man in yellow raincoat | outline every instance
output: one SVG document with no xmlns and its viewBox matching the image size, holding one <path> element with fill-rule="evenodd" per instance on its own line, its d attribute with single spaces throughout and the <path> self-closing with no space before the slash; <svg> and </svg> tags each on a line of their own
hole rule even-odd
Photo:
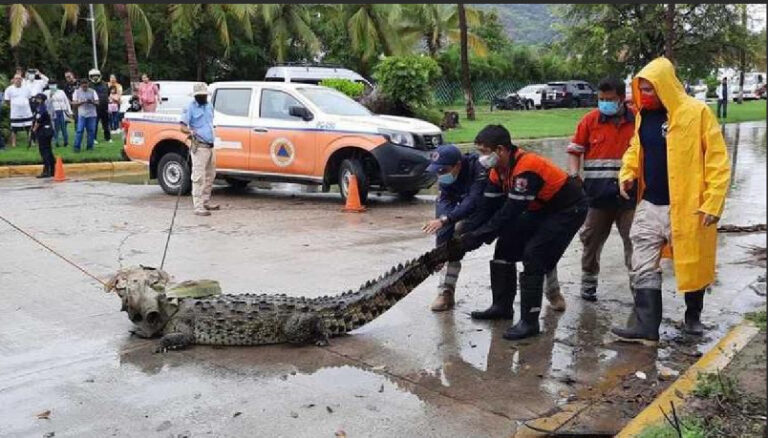
<svg viewBox="0 0 768 438">
<path fill-rule="evenodd" d="M 637 74 L 632 83 L 635 106 L 640 109 L 636 121 L 636 132 L 623 158 L 619 178 L 620 192 L 626 199 L 632 186 L 638 184 L 638 202 L 630 234 L 633 247 L 631 275 L 634 291 L 634 308 L 627 327 L 611 329 L 621 340 L 652 345 L 657 345 L 662 316 L 661 271 L 659 264 L 662 247 L 671 245 L 678 291 L 685 295 L 686 306 L 684 332 L 699 336 L 704 332 L 700 320 L 705 289 L 714 279 L 717 230 L 716 224 L 722 213 L 730 175 L 730 165 L 721 129 L 712 111 L 706 104 L 686 95 L 682 85 L 676 76 L 673 64 L 667 58 L 661 57 L 652 61 Z"/>
</svg>

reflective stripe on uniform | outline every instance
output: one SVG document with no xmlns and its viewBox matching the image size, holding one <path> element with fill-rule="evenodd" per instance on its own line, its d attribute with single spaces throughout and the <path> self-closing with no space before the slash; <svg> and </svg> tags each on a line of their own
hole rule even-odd
<svg viewBox="0 0 768 438">
<path fill-rule="evenodd" d="M 585 169 L 588 168 L 620 168 L 622 164 L 621 159 L 584 159 L 584 165 Z"/>
<path fill-rule="evenodd" d="M 532 195 L 522 195 L 511 193 L 509 193 L 508 196 L 509 199 L 518 200 L 534 200 L 536 196 Z"/>
<path fill-rule="evenodd" d="M 585 170 L 583 173 L 585 179 L 611 178 L 618 178 L 619 170 L 617 169 L 615 170 Z"/>
<path fill-rule="evenodd" d="M 584 152 L 585 151 L 585 147 L 576 143 L 570 143 L 567 147 L 567 152 L 575 152 L 580 154 Z"/>
<path fill-rule="evenodd" d="M 499 192 L 493 193 L 495 192 L 484 192 L 484 196 L 487 197 L 491 198 L 495 198 L 503 196 L 504 193 Z"/>
</svg>

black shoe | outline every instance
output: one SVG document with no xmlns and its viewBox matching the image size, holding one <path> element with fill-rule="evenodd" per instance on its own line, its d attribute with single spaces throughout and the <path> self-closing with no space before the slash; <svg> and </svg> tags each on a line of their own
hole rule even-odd
<svg viewBox="0 0 768 438">
<path fill-rule="evenodd" d="M 662 315 L 662 297 L 660 289 L 654 289 L 636 288 L 634 296 L 634 306 L 632 316 L 626 328 L 614 327 L 610 331 L 622 341 L 640 343 L 650 346 L 657 346 L 659 338 L 659 331 Z"/>
<path fill-rule="evenodd" d="M 492 296 L 492 305 L 484 311 L 471 311 L 471 318 L 482 320 L 507 319 L 513 319 L 514 315 L 513 303 L 516 293 L 517 279 L 515 263 L 498 260 L 491 260 L 490 265 L 490 272 Z"/>
<path fill-rule="evenodd" d="M 693 292 L 688 292 L 684 294 L 686 305 L 684 324 L 683 331 L 688 334 L 698 336 L 704 335 L 704 327 L 700 320 L 701 313 L 703 309 L 704 290 L 700 290 Z"/>
<path fill-rule="evenodd" d="M 544 276 L 537 274 L 527 274 L 523 272 L 520 277 L 521 301 L 521 312 L 520 319 L 517 324 L 507 329 L 502 337 L 509 340 L 517 340 L 526 338 L 540 334 L 539 317 L 542 303 Z"/>
</svg>

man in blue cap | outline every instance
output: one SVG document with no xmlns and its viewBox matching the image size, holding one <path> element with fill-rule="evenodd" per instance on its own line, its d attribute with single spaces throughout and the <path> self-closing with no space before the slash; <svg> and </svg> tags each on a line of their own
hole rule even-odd
<svg viewBox="0 0 768 438">
<path fill-rule="evenodd" d="M 440 192 L 437 199 L 436 208 L 436 218 L 428 222 L 423 228 L 425 232 L 431 234 L 436 233 L 436 240 L 438 246 L 447 242 L 453 237 L 462 234 L 462 221 L 474 213 L 482 200 L 487 180 L 487 173 L 485 168 L 478 163 L 478 156 L 474 154 L 462 154 L 459 148 L 451 144 L 438 146 L 432 157 L 432 163 L 428 166 L 427 171 L 436 173 L 438 177 L 438 185 Z M 441 281 L 438 288 L 438 295 L 431 305 L 431 310 L 436 312 L 449 310 L 453 308 L 455 303 L 454 296 L 455 288 L 461 267 L 461 261 L 452 261 L 447 263 L 441 275 Z"/>
<path fill-rule="evenodd" d="M 427 233 L 437 233 L 437 246 L 447 242 L 453 237 L 469 231 L 466 219 L 482 209 L 481 204 L 496 202 L 503 199 L 484 199 L 486 184 L 488 180 L 487 170 L 478 161 L 479 156 L 475 153 L 462 155 L 460 149 L 453 144 L 440 145 L 432 157 L 432 163 L 428 166 L 427 171 L 437 173 L 439 192 L 436 205 L 436 219 L 429 221 L 422 229 Z M 449 261 L 442 273 L 442 279 L 438 288 L 438 295 L 431 305 L 431 310 L 437 312 L 453 309 L 455 303 L 454 292 L 461 266 L 461 261 Z M 556 267 L 545 276 L 545 295 L 554 311 L 564 311 L 566 306 L 560 290 Z"/>
</svg>

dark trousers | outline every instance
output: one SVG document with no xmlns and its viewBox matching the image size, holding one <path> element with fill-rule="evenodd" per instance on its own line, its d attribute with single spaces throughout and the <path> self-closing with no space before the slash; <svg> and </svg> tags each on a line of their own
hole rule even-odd
<svg viewBox="0 0 768 438">
<path fill-rule="evenodd" d="M 717 104 L 717 114 L 718 118 L 727 118 L 727 99 L 718 99 Z M 721 114 L 721 108 L 722 110 L 722 117 Z"/>
<path fill-rule="evenodd" d="M 105 142 L 111 140 L 110 122 L 109 113 L 107 108 L 97 107 L 97 117 L 102 126 L 104 135 Z"/>
<path fill-rule="evenodd" d="M 51 143 L 52 137 L 48 136 L 38 136 L 37 139 L 40 154 L 43 164 L 43 174 L 49 175 L 53 175 L 54 171 L 54 156 L 52 152 Z"/>
<path fill-rule="evenodd" d="M 532 275 L 544 275 L 556 267 L 558 262 L 584 222 L 588 211 L 588 202 L 585 198 L 576 205 L 563 210 L 551 213 L 535 212 L 524 212 L 515 223 L 505 226 L 496 243 L 494 259 L 512 262 L 522 261 L 525 273 Z"/>
<path fill-rule="evenodd" d="M 623 242 L 625 267 L 631 270 L 632 245 L 629 235 L 635 209 L 613 207 L 611 208 L 589 208 L 588 213 L 580 237 L 583 244 L 583 251 L 581 264 L 582 268 L 582 285 L 596 287 L 600 268 L 600 256 L 605 242 L 609 236 L 612 226 L 615 225 Z"/>
</svg>

